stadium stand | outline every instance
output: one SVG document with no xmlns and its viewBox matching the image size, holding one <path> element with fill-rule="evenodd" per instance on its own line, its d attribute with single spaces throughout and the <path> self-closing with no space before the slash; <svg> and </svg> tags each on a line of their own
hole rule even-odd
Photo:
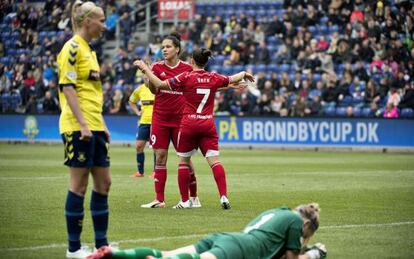
<svg viewBox="0 0 414 259">
<path fill-rule="evenodd" d="M 218 94 L 216 111 L 221 114 L 247 115 L 302 116 L 341 116 L 382 117 L 390 95 L 396 94 L 398 98 L 392 98 L 402 118 L 414 118 L 414 8 L 411 1 L 384 0 L 326 1 L 303 1 L 277 0 L 268 1 L 196 1 L 196 13 L 192 22 L 179 24 L 170 28 L 181 33 L 183 41 L 182 59 L 188 59 L 192 49 L 196 47 L 206 47 L 213 50 L 214 56 L 209 65 L 210 70 L 225 74 L 231 74 L 244 69 L 253 72 L 257 78 L 255 87 L 249 87 L 243 90 L 231 90 Z M 56 56 L 64 42 L 71 37 L 69 3 L 59 0 L 30 2 L 2 1 L 0 15 L 0 105 L 2 113 L 41 113 L 46 92 L 50 91 L 53 99 L 57 101 L 56 78 Z M 149 1 L 102 1 L 94 1 L 105 8 L 108 18 L 108 25 L 111 29 L 105 37 L 94 45 L 102 64 L 101 76 L 105 93 L 104 111 L 108 113 L 113 106 L 113 99 L 116 90 L 122 90 L 122 107 L 117 113 L 128 113 L 128 98 L 133 89 L 143 81 L 141 77 L 133 78 L 137 70 L 131 66 L 133 59 L 148 57 L 154 61 L 162 59 L 160 48 L 161 36 L 156 34 L 152 43 L 138 44 L 132 38 L 114 54 L 103 51 L 103 46 L 114 40 L 114 26 L 126 11 L 134 18 L 135 25 L 142 18 L 134 11 Z M 296 105 L 321 110 L 313 112 L 297 113 Z M 274 99 L 282 102 L 287 112 L 282 114 L 275 108 Z M 265 87 L 265 81 L 269 81 L 270 87 Z M 28 78 L 29 71 L 35 80 Z M 304 89 L 304 80 L 309 87 Z M 136 30 L 133 22 L 131 30 Z M 300 79 L 295 80 L 298 72 Z"/>
</svg>

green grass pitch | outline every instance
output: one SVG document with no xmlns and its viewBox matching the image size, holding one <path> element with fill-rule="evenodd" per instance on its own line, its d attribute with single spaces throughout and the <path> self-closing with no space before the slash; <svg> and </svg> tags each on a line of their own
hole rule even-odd
<svg viewBox="0 0 414 259">
<path fill-rule="evenodd" d="M 322 242 L 328 247 L 328 258 L 414 258 L 414 159 L 413 154 L 348 153 L 267 150 L 225 149 L 221 150 L 221 158 L 227 173 L 229 197 L 233 208 L 224 212 L 219 205 L 219 199 L 213 177 L 207 164 L 200 154 L 194 158 L 202 208 L 189 210 L 174 210 L 170 208 L 179 201 L 176 173 L 177 158 L 171 151 L 168 165 L 168 177 L 166 191 L 168 209 L 140 209 L 139 205 L 150 201 L 154 198 L 152 181 L 149 177 L 134 179 L 128 177 L 135 171 L 135 151 L 133 147 L 113 146 L 111 150 L 111 168 L 113 179 L 110 198 L 110 220 L 109 237 L 111 242 L 118 242 L 121 248 L 144 246 L 168 249 L 193 243 L 208 233 L 220 231 L 239 231 L 251 219 L 265 209 L 287 205 L 292 207 L 298 204 L 316 201 L 321 205 L 321 225 L 312 242 Z M 63 145 L 18 145 L 0 144 L 0 258 L 64 258 L 66 246 L 66 236 L 64 214 L 64 205 L 68 183 L 68 170 L 62 165 L 63 155 Z M 85 218 L 82 242 L 92 245 L 93 234 L 89 209 L 90 185 L 85 202 Z M 151 172 L 152 154 L 147 149 L 146 173 Z"/>
</svg>

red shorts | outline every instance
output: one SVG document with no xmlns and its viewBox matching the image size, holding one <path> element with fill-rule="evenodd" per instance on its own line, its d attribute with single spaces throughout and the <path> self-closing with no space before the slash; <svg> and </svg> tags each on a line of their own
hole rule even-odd
<svg viewBox="0 0 414 259">
<path fill-rule="evenodd" d="M 172 141 L 175 148 L 177 151 L 177 141 L 179 129 L 179 126 L 175 127 L 159 125 L 158 123 L 151 125 L 151 128 L 150 143 L 153 149 L 168 149 L 170 141 Z"/>
<path fill-rule="evenodd" d="M 218 137 L 215 125 L 213 120 L 185 120 L 183 119 L 178 137 L 178 142 L 177 155 L 184 157 L 188 157 L 192 155 L 196 149 L 200 148 L 200 149 L 204 157 L 218 156 L 219 154 Z"/>
</svg>

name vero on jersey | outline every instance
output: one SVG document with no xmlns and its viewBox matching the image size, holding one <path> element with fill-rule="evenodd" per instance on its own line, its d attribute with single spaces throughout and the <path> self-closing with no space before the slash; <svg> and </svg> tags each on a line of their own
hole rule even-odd
<svg viewBox="0 0 414 259">
<path fill-rule="evenodd" d="M 179 95 L 183 95 L 183 93 L 181 92 L 171 90 L 167 90 L 161 89 L 160 91 L 161 93 L 165 93 Z"/>
<path fill-rule="evenodd" d="M 90 71 L 89 75 L 88 80 L 99 81 L 100 81 L 100 74 L 99 72 L 94 70 L 90 70 Z"/>
<path fill-rule="evenodd" d="M 209 83 L 210 83 L 210 78 L 197 78 L 197 82 L 200 83 L 204 84 Z"/>
</svg>

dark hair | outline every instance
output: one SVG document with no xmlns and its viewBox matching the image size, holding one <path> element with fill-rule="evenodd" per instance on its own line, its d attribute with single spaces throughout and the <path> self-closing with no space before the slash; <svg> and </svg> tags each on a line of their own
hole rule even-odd
<svg viewBox="0 0 414 259">
<path fill-rule="evenodd" d="M 171 33 L 165 37 L 164 38 L 163 40 L 165 40 L 167 39 L 172 41 L 173 45 L 177 48 L 179 48 L 179 50 L 178 54 L 180 54 L 181 50 L 181 37 L 179 33 L 177 32 L 173 32 Z"/>
<path fill-rule="evenodd" d="M 203 67 L 207 64 L 209 57 L 213 56 L 211 50 L 203 48 L 198 48 L 200 49 L 195 49 L 192 54 L 192 58 L 193 58 L 197 66 L 202 67 Z"/>
</svg>

